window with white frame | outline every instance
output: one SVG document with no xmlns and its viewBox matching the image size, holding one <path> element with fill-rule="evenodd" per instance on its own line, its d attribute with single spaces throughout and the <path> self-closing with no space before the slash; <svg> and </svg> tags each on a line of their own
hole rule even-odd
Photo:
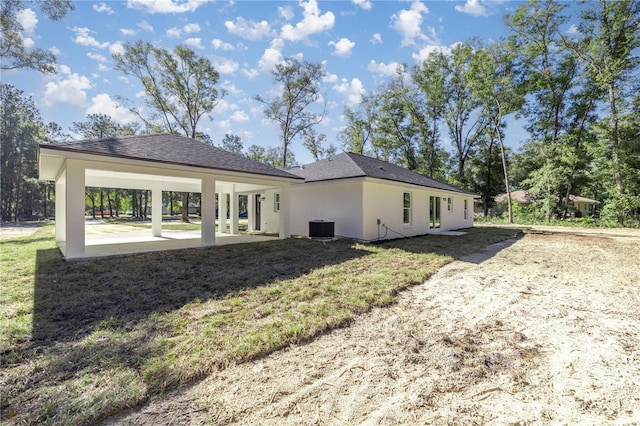
<svg viewBox="0 0 640 426">
<path fill-rule="evenodd" d="M 279 212 L 280 210 L 280 195 L 279 193 L 275 193 L 274 196 L 274 212 Z"/>
<path fill-rule="evenodd" d="M 452 212 L 453 208 L 452 203 L 452 199 L 453 198 L 449 197 L 447 199 L 447 210 L 448 212 Z"/>
<path fill-rule="evenodd" d="M 403 224 L 407 225 L 411 224 L 411 193 L 407 192 L 403 192 Z"/>
<path fill-rule="evenodd" d="M 466 198 L 464 201 L 464 220 L 468 220 L 468 201 Z"/>
</svg>

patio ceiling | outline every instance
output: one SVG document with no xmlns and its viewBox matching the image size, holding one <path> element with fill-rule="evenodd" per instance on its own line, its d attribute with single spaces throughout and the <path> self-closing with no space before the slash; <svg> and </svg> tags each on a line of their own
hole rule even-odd
<svg viewBox="0 0 640 426">
<path fill-rule="evenodd" d="M 130 189 L 152 189 L 152 185 L 157 185 L 159 182 L 163 191 L 169 191 L 199 193 L 201 192 L 201 179 L 197 178 L 180 177 L 165 175 L 149 174 L 130 171 L 131 172 L 119 172 L 107 170 L 93 169 L 85 169 L 85 185 L 88 187 L 111 188 Z M 233 184 L 233 190 L 237 193 L 244 193 L 259 192 L 273 186 L 237 181 L 226 181 L 216 180 L 216 192 L 230 192 Z"/>
</svg>

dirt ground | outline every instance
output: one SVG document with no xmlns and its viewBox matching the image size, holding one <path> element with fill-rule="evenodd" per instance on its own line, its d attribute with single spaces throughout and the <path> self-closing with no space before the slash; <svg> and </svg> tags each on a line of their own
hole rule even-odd
<svg viewBox="0 0 640 426">
<path fill-rule="evenodd" d="M 447 265 L 422 285 L 415 286 L 401 293 L 397 305 L 372 311 L 356 319 L 349 327 L 326 334 L 309 343 L 288 348 L 256 361 L 228 367 L 195 384 L 154 401 L 107 423 L 151 425 L 164 424 L 320 425 L 477 424 L 611 424 L 640 425 L 640 230 L 613 230 L 538 228 L 533 233 L 489 247 L 485 251 Z"/>
</svg>

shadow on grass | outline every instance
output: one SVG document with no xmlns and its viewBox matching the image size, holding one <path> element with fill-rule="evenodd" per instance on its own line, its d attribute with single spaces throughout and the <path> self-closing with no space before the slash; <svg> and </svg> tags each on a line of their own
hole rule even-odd
<svg viewBox="0 0 640 426">
<path fill-rule="evenodd" d="M 324 266 L 341 263 L 370 253 L 356 248 L 346 242 L 323 245 L 303 238 L 267 242 L 151 253 L 76 262 L 65 262 L 57 249 L 38 250 L 36 258 L 32 339 L 36 345 L 52 341 L 58 342 L 82 339 L 106 322 L 111 327 L 131 328 L 154 313 L 160 314 L 173 311 L 191 302 L 225 298 L 228 294 L 269 284 L 275 280 L 294 278 Z"/>
<path fill-rule="evenodd" d="M 433 253 L 450 257 L 457 260 L 462 260 L 478 264 L 492 257 L 499 251 L 511 246 L 522 233 L 521 229 L 509 228 L 490 227 L 461 229 L 466 234 L 458 236 L 435 234 L 429 234 L 421 236 L 381 242 L 377 243 L 380 247 L 401 249 L 408 252 L 417 253 Z M 500 243 L 493 249 L 486 250 L 489 245 Z"/>
</svg>

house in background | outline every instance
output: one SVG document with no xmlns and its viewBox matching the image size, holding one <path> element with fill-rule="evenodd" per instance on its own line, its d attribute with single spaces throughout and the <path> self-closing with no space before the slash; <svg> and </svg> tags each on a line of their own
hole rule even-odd
<svg viewBox="0 0 640 426">
<path fill-rule="evenodd" d="M 578 217 L 589 216 L 593 216 L 596 212 L 599 202 L 591 199 L 570 194 L 569 197 L 569 213 L 573 216 Z M 534 201 L 534 197 L 526 190 L 517 190 L 511 192 L 512 201 L 516 201 L 522 205 L 526 205 L 530 204 Z M 497 195 L 494 199 L 496 203 L 506 201 L 507 193 Z"/>
<path fill-rule="evenodd" d="M 569 197 L 570 203 L 570 207 L 573 207 L 573 213 L 575 217 L 594 216 L 596 213 L 597 208 L 600 203 L 596 200 L 591 199 L 570 194 Z"/>
<path fill-rule="evenodd" d="M 333 222 L 335 235 L 362 241 L 369 241 L 414 236 L 473 227 L 473 200 L 477 195 L 469 191 L 419 174 L 394 164 L 353 153 L 344 153 L 307 165 L 287 170 L 305 179 L 303 183 L 293 183 L 291 187 L 291 234 L 309 235 L 309 222 L 322 221 Z"/>
</svg>

